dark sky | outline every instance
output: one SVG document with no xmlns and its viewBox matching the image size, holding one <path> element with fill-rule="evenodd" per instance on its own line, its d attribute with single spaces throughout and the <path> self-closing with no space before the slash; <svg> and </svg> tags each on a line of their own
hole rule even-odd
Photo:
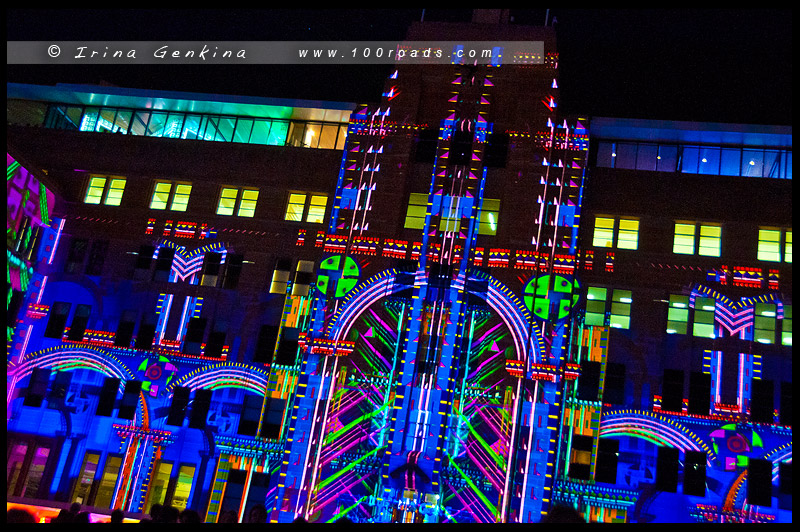
<svg viewBox="0 0 800 532">
<path fill-rule="evenodd" d="M 564 113 L 597 116 L 791 125 L 791 10 L 731 9 L 616 10 L 550 9 L 550 18 L 555 17 L 560 59 L 561 108 Z M 7 40 L 51 40 L 226 41 L 304 40 L 311 41 L 362 40 L 401 41 L 409 24 L 421 18 L 424 10 L 420 9 L 330 10 L 7 10 Z M 236 66 L 145 65 L 120 68 L 107 65 L 49 66 L 43 65 L 7 66 L 8 81 L 40 84 L 105 82 L 125 87 L 276 97 L 366 102 L 379 100 L 387 68 L 379 65 L 354 67 L 338 66 L 264 65 Z M 425 9 L 425 21 L 470 21 L 471 9 Z M 547 10 L 511 10 L 514 23 L 543 25 Z"/>
</svg>

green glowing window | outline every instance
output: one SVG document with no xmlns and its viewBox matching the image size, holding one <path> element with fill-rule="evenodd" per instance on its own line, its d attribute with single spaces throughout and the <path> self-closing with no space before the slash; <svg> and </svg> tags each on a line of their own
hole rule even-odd
<svg viewBox="0 0 800 532">
<path fill-rule="evenodd" d="M 153 194 L 150 205 L 150 209 L 157 209 L 162 210 L 166 209 L 169 201 L 169 198 L 172 187 L 172 183 L 166 182 L 157 182 L 155 185 Z"/>
<path fill-rule="evenodd" d="M 707 298 L 697 297 L 695 300 L 693 328 L 693 335 L 702 337 L 715 338 L 714 328 L 715 314 L 715 300 L 712 298 Z"/>
<path fill-rule="evenodd" d="M 700 225 L 700 232 L 698 250 L 699 255 L 719 257 L 720 255 L 721 233 L 721 226 L 705 225 Z"/>
<path fill-rule="evenodd" d="M 243 217 L 254 217 L 255 210 L 259 194 L 259 190 L 250 189 L 246 189 L 242 191 L 241 199 L 237 215 Z"/>
<path fill-rule="evenodd" d="M 325 218 L 325 213 L 328 197 L 321 195 L 311 195 L 310 204 L 306 218 L 306 222 L 319 223 L 323 223 Z"/>
<path fill-rule="evenodd" d="M 686 334 L 688 321 L 689 309 L 689 296 L 672 294 L 670 296 L 666 332 L 670 334 Z"/>
<path fill-rule="evenodd" d="M 404 227 L 410 229 L 423 229 L 424 227 L 426 214 L 428 206 L 428 195 L 421 193 L 411 193 L 410 196 Z"/>
<path fill-rule="evenodd" d="M 783 310 L 782 330 L 781 335 L 781 345 L 792 346 L 792 305 L 784 305 Z"/>
<path fill-rule="evenodd" d="M 116 206 L 120 205 L 127 179 L 118 177 L 109 178 L 104 176 L 91 176 L 84 201 L 85 203 L 96 204 L 104 203 L 105 205 Z"/>
<path fill-rule="evenodd" d="M 677 254 L 694 254 L 695 248 L 695 224 L 681 223 L 676 223 L 674 237 L 673 252 Z"/>
<path fill-rule="evenodd" d="M 225 215 L 233 215 L 238 193 L 238 188 L 228 188 L 226 187 L 222 189 L 216 214 Z"/>
<path fill-rule="evenodd" d="M 592 245 L 595 247 L 613 247 L 615 218 L 596 217 L 595 222 L 593 241 Z"/>
<path fill-rule="evenodd" d="M 170 505 L 180 510 L 186 509 L 195 475 L 195 465 L 180 465 L 177 481 L 172 498 L 171 497 Z"/>
<path fill-rule="evenodd" d="M 756 303 L 755 307 L 753 340 L 760 343 L 771 344 L 775 342 L 776 308 L 776 304 L 762 303 Z"/>
<path fill-rule="evenodd" d="M 607 289 L 598 287 L 587 287 L 587 299 L 586 304 L 585 319 L 584 323 L 587 325 L 594 325 L 601 326 L 605 325 L 605 312 L 607 296 Z"/>
<path fill-rule="evenodd" d="M 631 291 L 627 290 L 614 289 L 612 293 L 612 297 L 610 319 L 610 326 L 613 327 L 626 329 L 630 328 L 630 309 L 632 301 Z"/>
<path fill-rule="evenodd" d="M 484 198 L 482 205 L 478 227 L 478 234 L 483 235 L 496 235 L 497 225 L 499 220 L 500 200 L 498 199 L 490 199 Z"/>
<path fill-rule="evenodd" d="M 187 209 L 190 193 L 191 193 L 192 185 L 186 184 L 178 184 L 175 186 L 175 190 L 170 207 L 171 210 L 185 212 Z"/>
</svg>

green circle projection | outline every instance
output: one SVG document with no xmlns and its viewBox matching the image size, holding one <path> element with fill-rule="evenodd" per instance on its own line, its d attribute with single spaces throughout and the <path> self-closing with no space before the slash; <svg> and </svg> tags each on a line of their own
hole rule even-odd
<svg viewBox="0 0 800 532">
<path fill-rule="evenodd" d="M 579 299 L 579 285 L 578 281 L 569 276 L 559 275 L 544 275 L 532 279 L 526 284 L 523 293 L 523 298 L 526 306 L 534 315 L 543 320 L 550 321 L 559 321 L 568 317 L 573 307 Z"/>
<path fill-rule="evenodd" d="M 360 273 L 360 268 L 357 262 L 349 256 L 335 255 L 325 259 L 320 265 L 316 283 L 316 287 L 323 295 L 338 298 L 343 296 L 355 287 L 359 279 Z"/>
</svg>

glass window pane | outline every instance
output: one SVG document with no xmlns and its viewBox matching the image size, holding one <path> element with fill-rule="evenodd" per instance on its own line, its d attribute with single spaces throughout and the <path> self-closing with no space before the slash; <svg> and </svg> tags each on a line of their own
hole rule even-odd
<svg viewBox="0 0 800 532">
<path fill-rule="evenodd" d="M 105 202 L 106 205 L 111 205 L 116 206 L 120 205 L 126 182 L 126 180 L 122 178 L 111 179 Z"/>
<path fill-rule="evenodd" d="M 253 128 L 253 119 L 239 118 L 236 123 L 236 128 L 233 137 L 233 142 L 244 143 L 250 143 L 250 135 Z"/>
<path fill-rule="evenodd" d="M 290 221 L 302 221 L 305 205 L 306 195 L 304 194 L 293 193 L 289 195 L 289 200 L 285 216 L 285 220 Z"/>
<path fill-rule="evenodd" d="M 336 138 L 338 130 L 338 125 L 332 124 L 326 124 L 322 126 L 318 148 L 323 149 L 331 149 L 335 148 L 336 144 Z"/>
<path fill-rule="evenodd" d="M 698 173 L 698 166 L 700 150 L 697 146 L 685 146 L 682 151 L 681 160 L 681 167 L 680 171 L 683 173 Z"/>
<path fill-rule="evenodd" d="M 28 471 L 24 490 L 21 494 L 22 497 L 36 498 L 40 485 L 48 457 L 51 449 L 41 446 L 35 449 Z"/>
<path fill-rule="evenodd" d="M 259 193 L 259 190 L 242 190 L 242 197 L 238 212 L 238 216 L 249 217 L 254 217 L 255 210 Z"/>
<path fill-rule="evenodd" d="M 164 462 L 160 462 L 155 469 L 148 492 L 147 503 L 144 509 L 144 513 L 149 513 L 151 508 L 155 504 L 163 505 L 165 503 L 166 493 L 169 484 L 172 467 L 172 463 Z"/>
<path fill-rule="evenodd" d="M 613 247 L 614 231 L 614 226 L 615 222 L 614 218 L 596 217 L 592 247 Z"/>
<path fill-rule="evenodd" d="M 293 121 L 289 123 L 288 134 L 286 142 L 287 145 L 295 147 L 303 146 L 303 135 L 305 124 L 301 122 L 295 122 Z"/>
<path fill-rule="evenodd" d="M 155 186 L 153 196 L 150 205 L 150 209 L 159 209 L 161 210 L 166 209 L 169 199 L 170 191 L 171 193 L 172 184 L 168 182 L 158 182 Z"/>
<path fill-rule="evenodd" d="M 485 198 L 482 203 L 478 229 L 478 233 L 482 235 L 496 235 L 499 218 L 500 200 Z"/>
<path fill-rule="evenodd" d="M 101 108 L 97 120 L 95 131 L 102 132 L 114 132 L 115 128 L 114 125 L 116 113 L 116 108 Z"/>
<path fill-rule="evenodd" d="M 617 247 L 624 249 L 630 249 L 634 250 L 638 249 L 638 238 L 639 220 L 620 219 L 619 224 L 619 229 Z"/>
<path fill-rule="evenodd" d="M 720 161 L 720 148 L 702 147 L 704 148 L 700 148 L 699 172 L 700 174 L 719 175 Z"/>
<path fill-rule="evenodd" d="M 741 165 L 741 150 L 737 149 L 723 148 L 721 151 L 721 156 L 720 175 L 727 175 L 736 176 L 740 175 Z"/>
<path fill-rule="evenodd" d="M 100 482 L 96 497 L 94 503 L 94 507 L 105 508 L 109 508 L 113 502 L 114 494 L 114 490 L 118 477 L 122 461 L 121 456 L 109 456 L 106 461 L 105 467 Z"/>
<path fill-rule="evenodd" d="M 234 211 L 237 195 L 238 197 L 238 188 L 223 188 L 221 192 L 220 198 L 216 214 L 225 215 L 232 215 Z"/>
<path fill-rule="evenodd" d="M 695 228 L 694 224 L 675 223 L 675 234 L 674 239 L 673 252 L 677 254 L 694 254 L 694 238 Z"/>
<path fill-rule="evenodd" d="M 781 157 L 779 157 L 780 153 L 778 150 L 765 150 L 764 155 L 764 177 L 777 178 L 782 177 L 781 166 Z"/>
<path fill-rule="evenodd" d="M 218 128 L 217 134 L 215 138 L 216 141 L 226 142 L 230 142 L 233 138 L 233 134 L 235 126 L 236 118 L 234 117 L 219 117 Z"/>
<path fill-rule="evenodd" d="M 587 292 L 587 300 L 596 300 L 605 301 L 607 297 L 607 289 L 599 287 L 588 287 Z"/>
<path fill-rule="evenodd" d="M 96 129 L 99 116 L 99 109 L 92 107 L 90 108 L 86 108 L 83 114 L 81 121 L 80 128 L 79 126 L 80 131 L 94 132 Z"/>
<path fill-rule="evenodd" d="M 792 263 L 792 231 L 787 231 L 785 235 L 784 261 L 788 263 Z"/>
<path fill-rule="evenodd" d="M 16 490 L 17 485 L 20 480 L 20 476 L 23 464 L 24 464 L 28 448 L 28 444 L 24 442 L 15 442 L 8 453 L 7 466 L 7 495 L 14 495 Z"/>
<path fill-rule="evenodd" d="M 635 169 L 636 165 L 637 144 L 633 143 L 617 143 L 615 167 L 618 168 L 631 169 Z"/>
<path fill-rule="evenodd" d="M 656 168 L 658 152 L 658 145 L 654 144 L 640 144 L 638 148 L 636 168 L 640 170 L 654 171 Z"/>
<path fill-rule="evenodd" d="M 189 465 L 182 465 L 179 470 L 178 478 L 170 504 L 180 510 L 186 509 L 189 497 L 191 493 L 192 485 L 195 474 L 195 466 Z"/>
<path fill-rule="evenodd" d="M 343 149 L 345 145 L 347 133 L 347 124 L 339 126 L 338 135 L 336 145 L 336 149 L 339 150 Z"/>
<path fill-rule="evenodd" d="M 192 186 L 187 184 L 177 184 L 175 190 L 175 191 L 170 208 L 171 210 L 185 212 L 187 208 Z"/>
<path fill-rule="evenodd" d="M 678 147 L 673 145 L 660 145 L 658 151 L 656 171 L 675 172 L 677 168 L 677 159 Z"/>
<path fill-rule="evenodd" d="M 164 131 L 164 127 L 166 123 L 167 117 L 167 113 L 155 112 L 151 115 L 150 121 L 147 127 L 147 131 L 146 136 L 161 137 Z"/>
<path fill-rule="evenodd" d="M 613 154 L 615 154 L 615 144 L 610 142 L 599 142 L 597 154 L 597 161 L 596 165 L 599 167 L 613 168 L 615 158 Z"/>
<path fill-rule="evenodd" d="M 85 203 L 96 204 L 100 204 L 103 194 L 106 182 L 106 178 L 102 177 L 91 177 L 85 198 Z"/>
<path fill-rule="evenodd" d="M 173 138 L 180 138 L 182 130 L 184 119 L 183 113 L 170 113 L 164 125 L 162 137 Z"/>
<path fill-rule="evenodd" d="M 701 225 L 698 247 L 698 254 L 706 256 L 720 257 L 721 239 L 721 226 L 715 226 Z"/>
<path fill-rule="evenodd" d="M 288 145 L 287 139 L 289 128 L 289 122 L 285 121 L 273 121 L 271 127 L 267 144 L 281 146 Z"/>
<path fill-rule="evenodd" d="M 198 115 L 187 115 L 184 121 L 181 134 L 181 138 L 186 139 L 197 139 L 199 130 L 201 117 Z"/>
<path fill-rule="evenodd" d="M 763 177 L 764 155 L 763 150 L 746 150 L 742 150 L 742 167 L 741 174 L 742 176 Z"/>
<path fill-rule="evenodd" d="M 132 135 L 144 135 L 146 130 L 147 124 L 150 118 L 150 113 L 147 111 L 136 111 L 133 116 L 133 118 L 130 131 Z"/>
<path fill-rule="evenodd" d="M 114 131 L 118 133 L 127 134 L 130 127 L 133 112 L 129 110 L 118 110 L 115 119 L 114 127 Z"/>
<path fill-rule="evenodd" d="M 90 489 L 94 480 L 97 471 L 100 458 L 100 454 L 96 453 L 86 452 L 80 474 L 75 485 L 71 500 L 81 504 L 85 504 L 89 495 Z"/>
<path fill-rule="evenodd" d="M 271 124 L 271 121 L 267 120 L 259 120 L 257 119 L 253 121 L 251 134 L 249 139 L 249 143 L 267 145 L 268 141 Z"/>
<path fill-rule="evenodd" d="M 780 253 L 780 245 L 781 231 L 777 230 L 759 229 L 758 247 L 757 256 L 758 260 L 779 262 L 781 260 Z"/>
<path fill-rule="evenodd" d="M 318 223 L 323 223 L 324 221 L 326 207 L 328 198 L 325 196 L 315 195 L 317 196 L 312 195 L 308 212 L 306 219 L 307 222 Z"/>
</svg>

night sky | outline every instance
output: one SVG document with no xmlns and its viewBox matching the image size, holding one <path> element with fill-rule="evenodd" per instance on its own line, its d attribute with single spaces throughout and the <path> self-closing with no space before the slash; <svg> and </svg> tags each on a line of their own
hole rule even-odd
<svg viewBox="0 0 800 532">
<path fill-rule="evenodd" d="M 572 115 L 785 125 L 791 125 L 791 9 L 779 10 L 742 9 L 604 10 L 550 9 L 550 18 L 555 17 L 560 61 L 561 111 Z M 7 40 L 53 40 L 226 41 L 305 40 L 310 41 L 363 40 L 400 41 L 410 23 L 421 19 L 423 8 L 391 10 L 29 10 L 7 9 Z M 340 66 L 262 65 L 236 66 L 149 65 L 118 67 L 103 65 L 49 66 L 45 65 L 8 65 L 8 81 L 39 84 L 104 82 L 123 87 L 320 100 L 368 102 L 379 101 L 388 67 L 377 65 L 352 67 Z M 471 10 L 425 9 L 425 21 L 470 21 Z M 511 10 L 515 24 L 543 25 L 547 10 Z"/>
</svg>

